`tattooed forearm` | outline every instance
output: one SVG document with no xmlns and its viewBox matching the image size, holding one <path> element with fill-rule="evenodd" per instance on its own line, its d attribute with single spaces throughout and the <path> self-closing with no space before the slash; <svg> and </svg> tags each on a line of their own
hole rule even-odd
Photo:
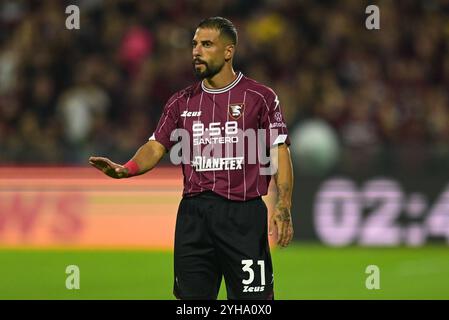
<svg viewBox="0 0 449 320">
<path fill-rule="evenodd" d="M 278 191 L 278 197 L 280 202 L 286 202 L 288 203 L 291 197 L 292 186 L 288 183 L 285 183 L 278 181 L 277 187 Z"/>
<path fill-rule="evenodd" d="M 290 212 L 291 186 L 287 183 L 281 183 L 277 185 L 278 189 L 278 200 L 276 205 L 277 213 L 277 218 L 282 221 L 289 221 L 291 216 L 290 217 Z"/>
<path fill-rule="evenodd" d="M 278 169 L 274 177 L 277 188 L 278 194 L 278 199 L 276 207 L 278 208 L 280 213 L 284 208 L 290 209 L 291 205 L 292 192 L 293 188 L 293 171 L 292 164 L 289 151 L 286 145 L 283 145 L 278 148 Z"/>
<path fill-rule="evenodd" d="M 277 210 L 276 217 L 278 220 L 287 222 L 290 221 L 291 217 L 290 211 L 289 208 L 283 206 L 279 204 L 277 204 L 276 207 Z"/>
</svg>

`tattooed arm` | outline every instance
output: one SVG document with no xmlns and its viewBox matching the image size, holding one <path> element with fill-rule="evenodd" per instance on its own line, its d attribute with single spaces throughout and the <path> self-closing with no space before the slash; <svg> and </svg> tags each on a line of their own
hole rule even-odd
<svg viewBox="0 0 449 320">
<path fill-rule="evenodd" d="M 288 146 L 286 144 L 282 144 L 277 149 L 278 152 L 273 154 L 272 159 L 272 163 L 277 170 L 275 172 L 274 177 L 278 192 L 278 198 L 273 212 L 270 218 L 270 235 L 272 234 L 274 227 L 277 231 L 278 239 L 278 244 L 282 247 L 287 247 L 293 237 L 293 227 L 291 217 L 291 202 L 293 187 L 293 171 L 290 153 Z"/>
</svg>

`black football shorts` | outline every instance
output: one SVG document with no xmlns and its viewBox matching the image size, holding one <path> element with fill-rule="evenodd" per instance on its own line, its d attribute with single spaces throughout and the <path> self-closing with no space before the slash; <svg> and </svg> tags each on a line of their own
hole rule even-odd
<svg viewBox="0 0 449 320">
<path fill-rule="evenodd" d="M 175 236 L 174 261 L 174 295 L 179 299 L 196 299 L 201 300 L 217 298 L 221 282 L 224 276 L 228 299 L 273 299 L 273 270 L 267 234 L 267 208 L 261 197 L 244 202 L 229 200 L 210 191 L 195 196 L 185 197 L 181 200 L 177 216 Z"/>
</svg>

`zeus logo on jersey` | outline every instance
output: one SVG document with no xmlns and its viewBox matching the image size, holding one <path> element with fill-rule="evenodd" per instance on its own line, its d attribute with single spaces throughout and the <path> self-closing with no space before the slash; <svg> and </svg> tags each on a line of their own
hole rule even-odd
<svg viewBox="0 0 449 320">
<path fill-rule="evenodd" d="M 244 159 L 243 157 L 225 158 L 209 158 L 198 156 L 196 156 L 194 161 L 192 161 L 192 166 L 199 172 L 205 171 L 228 170 L 238 170 L 242 169 L 242 166 Z"/>
<path fill-rule="evenodd" d="M 192 117 L 199 116 L 197 117 L 201 116 L 201 111 L 189 111 L 185 110 L 181 115 L 181 117 Z"/>
</svg>

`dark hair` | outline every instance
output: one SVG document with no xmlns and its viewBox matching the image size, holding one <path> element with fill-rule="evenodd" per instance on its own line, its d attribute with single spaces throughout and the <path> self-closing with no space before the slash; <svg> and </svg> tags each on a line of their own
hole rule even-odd
<svg viewBox="0 0 449 320">
<path fill-rule="evenodd" d="M 231 40 L 234 45 L 237 45 L 238 38 L 237 31 L 235 27 L 231 21 L 225 18 L 221 17 L 211 17 L 201 21 L 198 26 L 198 28 L 205 28 L 216 29 L 220 31 L 220 35 L 223 35 L 227 37 Z"/>
</svg>

